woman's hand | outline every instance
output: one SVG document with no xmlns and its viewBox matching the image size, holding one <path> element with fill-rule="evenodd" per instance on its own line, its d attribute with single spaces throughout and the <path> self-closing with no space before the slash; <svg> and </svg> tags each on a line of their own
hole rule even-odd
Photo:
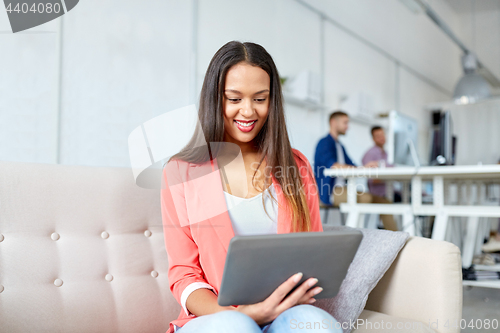
<svg viewBox="0 0 500 333">
<path fill-rule="evenodd" d="M 272 321 L 280 314 L 289 308 L 299 304 L 309 304 L 314 303 L 315 299 L 312 297 L 322 291 L 322 287 L 310 288 L 319 281 L 315 278 L 311 278 L 305 281 L 290 294 L 285 299 L 285 296 L 289 293 L 302 277 L 302 273 L 298 273 L 291 277 L 277 288 L 275 290 L 270 296 L 263 301 L 258 303 L 246 305 L 239 305 L 235 310 L 248 315 L 256 321 L 256 323 L 260 325 L 268 323 Z"/>
</svg>

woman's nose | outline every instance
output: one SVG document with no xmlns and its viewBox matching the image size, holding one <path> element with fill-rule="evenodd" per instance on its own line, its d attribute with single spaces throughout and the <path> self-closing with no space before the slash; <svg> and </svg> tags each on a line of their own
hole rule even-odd
<svg viewBox="0 0 500 333">
<path fill-rule="evenodd" d="M 253 105 L 251 100 L 246 100 L 242 106 L 241 110 L 240 108 L 240 113 L 247 118 L 251 117 L 252 116 L 254 112 Z"/>
</svg>

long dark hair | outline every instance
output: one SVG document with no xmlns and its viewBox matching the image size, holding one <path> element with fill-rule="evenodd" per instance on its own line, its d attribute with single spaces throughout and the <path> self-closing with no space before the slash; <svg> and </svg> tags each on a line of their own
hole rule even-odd
<svg viewBox="0 0 500 333">
<path fill-rule="evenodd" d="M 198 113 L 199 123 L 190 141 L 181 151 L 170 158 L 197 164 L 201 164 L 216 157 L 222 145 L 213 143 L 224 142 L 224 126 L 223 105 L 226 74 L 231 67 L 241 62 L 245 62 L 253 66 L 258 66 L 267 72 L 270 78 L 270 94 L 268 118 L 254 140 L 255 145 L 262 157 L 252 179 L 252 184 L 264 158 L 266 159 L 265 176 L 265 187 L 271 184 L 271 177 L 275 177 L 283 192 L 291 210 L 292 220 L 292 232 L 305 231 L 310 231 L 311 227 L 310 216 L 302 181 L 291 147 L 286 127 L 281 84 L 278 71 L 270 54 L 259 44 L 248 42 L 231 41 L 227 43 L 216 52 L 211 61 L 206 72 L 201 92 Z M 200 148 L 200 142 L 207 143 Z"/>
</svg>

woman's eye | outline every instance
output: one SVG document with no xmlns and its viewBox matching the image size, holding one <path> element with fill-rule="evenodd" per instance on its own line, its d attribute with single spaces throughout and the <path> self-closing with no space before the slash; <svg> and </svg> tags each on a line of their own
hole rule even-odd
<svg viewBox="0 0 500 333">
<path fill-rule="evenodd" d="M 228 98 L 229 101 L 235 103 L 241 101 L 241 99 L 237 98 Z M 266 98 L 261 98 L 263 99 L 253 99 L 257 102 L 262 102 L 266 101 Z"/>
</svg>

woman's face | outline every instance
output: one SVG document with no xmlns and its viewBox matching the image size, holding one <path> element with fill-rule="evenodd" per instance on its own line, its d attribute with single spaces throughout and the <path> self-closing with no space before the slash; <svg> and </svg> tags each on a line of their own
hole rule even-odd
<svg viewBox="0 0 500 333">
<path fill-rule="evenodd" d="M 259 67 L 250 65 L 244 62 L 240 62 L 229 69 L 226 76 L 223 104 L 224 113 L 225 141 L 232 142 L 240 145 L 244 143 L 248 143 L 255 138 L 263 126 L 267 119 L 269 108 L 270 82 L 270 78 L 266 71 Z"/>
</svg>

